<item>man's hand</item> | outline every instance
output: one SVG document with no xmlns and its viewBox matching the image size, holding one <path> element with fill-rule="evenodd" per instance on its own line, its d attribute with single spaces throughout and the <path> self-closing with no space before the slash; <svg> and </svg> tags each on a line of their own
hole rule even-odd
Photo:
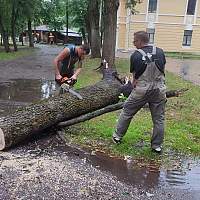
<svg viewBox="0 0 200 200">
<path fill-rule="evenodd" d="M 80 73 L 82 69 L 83 68 L 77 68 L 75 72 L 71 78 L 72 79 L 77 80 L 77 78 Z"/>
<path fill-rule="evenodd" d="M 61 80 L 62 78 L 63 77 L 59 74 L 56 74 L 55 77 L 56 80 Z"/>
<path fill-rule="evenodd" d="M 75 74 L 70 78 L 76 80 L 77 80 L 77 75 Z"/>
</svg>

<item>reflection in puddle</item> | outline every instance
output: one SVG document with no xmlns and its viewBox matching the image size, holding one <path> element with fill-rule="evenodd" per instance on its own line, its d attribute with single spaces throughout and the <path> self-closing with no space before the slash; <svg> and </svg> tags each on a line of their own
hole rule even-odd
<svg viewBox="0 0 200 200">
<path fill-rule="evenodd" d="M 150 161 L 149 163 L 144 165 L 143 160 L 133 160 L 130 158 L 122 159 L 114 157 L 109 157 L 107 154 L 99 152 L 90 152 L 79 149 L 69 146 L 60 146 L 56 148 L 58 151 L 67 152 L 69 156 L 77 156 L 82 159 L 89 163 L 94 167 L 101 170 L 110 172 L 112 175 L 116 176 L 119 180 L 135 186 L 148 189 L 161 186 L 171 186 L 176 187 L 180 189 L 189 189 L 200 190 L 200 165 L 199 160 L 195 161 L 196 160 L 180 160 L 180 158 L 175 158 L 178 159 L 173 161 L 179 164 L 167 170 L 163 168 L 161 160 L 159 163 L 154 161 Z"/>
<path fill-rule="evenodd" d="M 95 166 L 101 169 L 110 171 L 114 175 L 118 177 L 119 179 L 124 181 L 133 185 L 141 186 L 147 188 L 152 188 L 157 186 L 166 185 L 175 186 L 179 188 L 186 189 L 193 189 L 200 190 L 200 166 L 195 163 L 190 161 L 186 161 L 182 166 L 181 165 L 179 170 L 174 169 L 170 170 L 166 170 L 162 169 L 162 166 L 157 163 L 153 162 L 148 163 L 146 166 L 142 166 L 140 162 L 136 161 L 126 160 L 122 160 L 114 158 L 109 158 L 108 156 L 100 154 L 95 155 L 88 160 Z M 187 165 L 187 162 L 191 162 L 191 169 L 184 169 L 185 165 Z"/>
<path fill-rule="evenodd" d="M 0 116 L 11 113 L 13 111 L 22 106 L 24 106 L 36 101 L 46 98 L 47 98 L 52 94 L 55 89 L 55 83 L 54 81 L 44 80 L 39 80 L 19 79 L 14 79 L 12 80 L 8 80 L 10 81 L 0 83 Z"/>
<path fill-rule="evenodd" d="M 192 189 L 199 190 L 200 188 L 200 165 L 199 161 L 190 160 L 186 160 L 182 162 L 179 169 L 176 169 L 168 170 L 161 176 L 164 176 L 167 183 L 171 185 L 185 189 Z"/>
</svg>

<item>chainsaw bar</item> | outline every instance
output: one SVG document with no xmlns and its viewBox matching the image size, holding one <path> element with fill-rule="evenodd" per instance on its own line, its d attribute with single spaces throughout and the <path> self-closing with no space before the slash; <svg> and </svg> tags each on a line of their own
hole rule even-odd
<svg viewBox="0 0 200 200">
<path fill-rule="evenodd" d="M 61 86 L 61 88 L 70 93 L 78 98 L 82 100 L 83 98 L 80 94 L 76 92 L 72 89 L 71 89 L 69 85 L 65 83 L 64 82 Z"/>
</svg>

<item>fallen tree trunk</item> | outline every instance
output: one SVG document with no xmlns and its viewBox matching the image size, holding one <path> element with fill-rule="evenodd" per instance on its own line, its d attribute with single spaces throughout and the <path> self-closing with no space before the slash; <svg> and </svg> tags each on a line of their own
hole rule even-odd
<svg viewBox="0 0 200 200">
<path fill-rule="evenodd" d="M 94 85 L 80 89 L 78 92 L 82 95 L 83 99 L 81 100 L 72 95 L 68 93 L 64 94 L 44 100 L 43 100 L 38 103 L 27 106 L 0 120 L 0 150 L 10 147 L 20 142 L 34 134 L 37 134 L 46 129 L 63 121 L 69 120 L 79 116 L 107 106 L 118 102 L 121 91 L 121 84 L 116 79 L 113 75 L 113 71 L 110 69 L 105 69 L 103 75 L 103 80 L 102 80 Z"/>
<path fill-rule="evenodd" d="M 80 116 L 76 118 L 70 119 L 71 120 L 61 122 L 57 124 L 57 127 L 63 128 L 64 127 L 72 125 L 89 120 L 93 118 L 97 117 L 106 113 L 118 110 L 123 108 L 123 106 L 124 102 L 118 102 L 118 103 L 110 105 L 100 109 L 93 112 L 88 113 Z M 166 97 L 168 98 L 172 97 L 176 97 L 180 96 L 183 92 L 187 91 L 187 89 L 182 89 L 180 90 L 171 90 L 166 92 Z M 147 106 L 148 108 L 148 105 Z"/>
<path fill-rule="evenodd" d="M 111 105 L 105 107 L 90 113 L 83 115 L 80 116 L 76 118 L 74 118 L 70 120 L 58 123 L 57 126 L 58 127 L 62 128 L 63 127 L 69 126 L 75 124 L 86 121 L 106 113 L 118 110 L 122 108 L 124 103 L 125 102 L 119 102 L 119 103 Z"/>
</svg>

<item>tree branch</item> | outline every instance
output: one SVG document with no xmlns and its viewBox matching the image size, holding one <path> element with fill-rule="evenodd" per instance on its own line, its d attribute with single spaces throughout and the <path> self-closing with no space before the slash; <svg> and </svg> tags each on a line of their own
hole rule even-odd
<svg viewBox="0 0 200 200">
<path fill-rule="evenodd" d="M 110 112 L 118 110 L 123 108 L 123 106 L 124 102 L 118 102 L 118 103 L 107 106 L 103 108 L 87 114 L 82 115 L 76 118 L 74 118 L 70 120 L 58 123 L 57 126 L 57 127 L 61 128 L 72 125 L 89 120 L 96 117 L 104 114 Z M 166 92 L 166 97 L 169 98 L 173 97 L 177 97 L 184 93 L 184 92 L 188 90 L 189 89 L 181 89 L 179 90 L 171 90 Z"/>
</svg>

